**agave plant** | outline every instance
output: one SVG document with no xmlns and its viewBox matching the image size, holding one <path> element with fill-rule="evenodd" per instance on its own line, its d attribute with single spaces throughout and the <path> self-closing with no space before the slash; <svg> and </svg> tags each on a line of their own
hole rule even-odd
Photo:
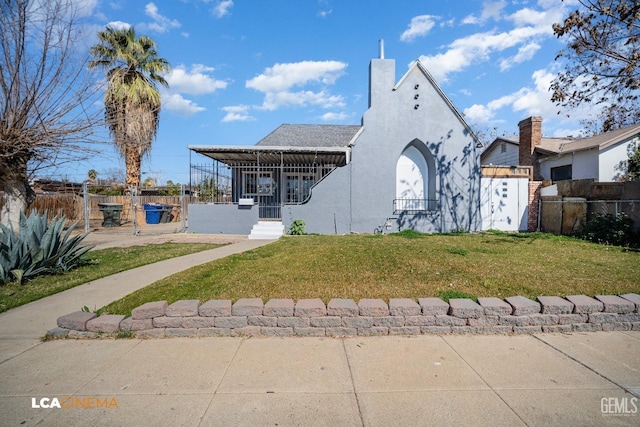
<svg viewBox="0 0 640 427">
<path fill-rule="evenodd" d="M 37 276 L 67 271 L 78 266 L 81 261 L 81 257 L 93 247 L 79 245 L 88 233 L 71 236 L 77 223 L 71 224 L 65 233 L 64 229 L 66 221 L 63 217 L 55 217 L 48 225 L 47 214 L 41 215 L 33 211 L 29 217 L 21 214 L 17 233 L 0 223 L 0 285 L 14 280 L 21 284 Z"/>
</svg>

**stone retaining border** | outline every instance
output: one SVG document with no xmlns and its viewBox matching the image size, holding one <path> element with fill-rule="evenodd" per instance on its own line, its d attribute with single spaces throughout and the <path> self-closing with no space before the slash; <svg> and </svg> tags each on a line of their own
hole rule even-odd
<svg viewBox="0 0 640 427">
<path fill-rule="evenodd" d="M 390 299 L 389 304 L 381 299 L 362 299 L 357 303 L 350 299 L 331 299 L 326 306 L 321 299 L 302 299 L 295 302 L 291 299 L 273 299 L 264 304 L 260 298 L 243 298 L 232 304 L 231 300 L 211 300 L 203 304 L 196 300 L 182 300 L 169 305 L 164 301 L 146 303 L 134 309 L 130 317 L 109 314 L 97 317 L 94 313 L 79 311 L 57 318 L 57 327 L 47 332 L 48 337 L 92 338 L 108 334 L 128 333 L 139 338 L 235 336 L 359 336 L 441 334 L 528 334 L 544 332 L 569 332 L 631 330 L 640 330 L 640 294 L 626 294 L 621 296 L 597 295 L 593 298 L 583 295 L 575 295 L 565 297 L 541 296 L 535 301 L 522 296 L 504 298 L 478 298 L 478 302 L 466 298 L 452 299 L 447 303 L 438 298 L 421 298 L 417 300 L 402 298 Z"/>
</svg>

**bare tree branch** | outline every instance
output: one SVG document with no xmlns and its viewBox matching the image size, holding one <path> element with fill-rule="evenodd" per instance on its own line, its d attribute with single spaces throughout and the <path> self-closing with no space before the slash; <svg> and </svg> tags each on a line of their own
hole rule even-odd
<svg viewBox="0 0 640 427">
<path fill-rule="evenodd" d="M 567 48 L 557 53 L 556 60 L 565 60 L 565 67 L 551 83 L 552 99 L 557 105 L 570 108 L 589 103 L 602 104 L 601 115 L 605 116 L 602 121 L 602 132 L 640 121 L 640 110 L 638 106 L 640 91 L 640 3 L 636 0 L 579 0 L 580 7 L 574 11 L 561 23 L 555 23 L 553 27 L 554 33 L 560 38 L 567 37 Z"/>
<path fill-rule="evenodd" d="M 91 74 L 87 72 L 88 52 L 77 47 L 79 28 L 76 22 L 76 3 L 72 0 L 0 0 L 0 140 L 0 186 L 4 191 L 1 219 L 4 224 L 15 223 L 20 211 L 24 211 L 33 198 L 33 191 L 29 184 L 29 177 L 38 170 L 87 157 L 95 140 L 94 131 L 101 122 L 98 86 L 91 81 Z"/>
</svg>

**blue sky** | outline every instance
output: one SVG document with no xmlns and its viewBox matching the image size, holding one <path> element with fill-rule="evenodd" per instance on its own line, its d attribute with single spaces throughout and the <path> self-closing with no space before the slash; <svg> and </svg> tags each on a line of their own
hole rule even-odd
<svg viewBox="0 0 640 427">
<path fill-rule="evenodd" d="M 561 66 L 553 60 L 563 45 L 553 34 L 551 25 L 564 19 L 576 6 L 576 1 L 544 0 L 491 1 L 475 0 L 199 0 L 81 0 L 83 20 L 87 30 L 86 43 L 98 42 L 94 34 L 108 25 L 118 27 L 133 25 L 137 33 L 150 36 L 156 41 L 158 52 L 172 64 L 173 68 L 166 78 L 171 88 L 162 90 L 163 104 L 158 135 L 149 158 L 143 161 L 144 178 L 153 177 L 161 184 L 167 181 L 189 183 L 189 145 L 252 145 L 283 123 L 359 124 L 367 105 L 368 67 L 370 59 L 378 57 L 378 39 L 384 40 L 386 58 L 396 60 L 396 80 L 400 79 L 413 61 L 421 60 L 471 126 L 505 135 L 516 135 L 518 121 L 532 115 L 544 116 L 543 133 L 547 136 L 578 135 L 580 127 L 581 112 L 557 115 L 558 108 L 550 103 L 549 83 Z M 86 162 L 56 172 L 74 181 L 84 181 L 88 169 L 95 168 L 103 179 L 116 170 L 124 171 L 124 163 L 113 148 L 106 146 L 99 155 Z"/>
</svg>

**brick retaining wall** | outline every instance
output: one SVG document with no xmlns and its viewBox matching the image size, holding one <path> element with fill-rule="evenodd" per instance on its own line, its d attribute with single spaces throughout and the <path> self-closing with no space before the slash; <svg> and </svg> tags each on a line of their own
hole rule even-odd
<svg viewBox="0 0 640 427">
<path fill-rule="evenodd" d="M 231 336 L 349 336 L 447 334 L 527 334 L 545 332 L 640 330 L 640 294 L 628 294 L 619 296 L 597 296 L 593 298 L 583 295 L 562 297 L 540 296 L 535 301 L 521 296 L 510 297 L 503 300 L 496 298 L 479 298 L 477 303 L 470 299 L 450 299 L 449 304 L 438 298 L 421 298 L 417 300 L 399 298 L 390 300 L 388 304 L 380 299 L 361 299 L 358 303 L 350 299 L 332 299 L 326 306 L 321 299 L 301 299 L 295 303 L 290 299 L 272 299 L 265 304 L 258 298 L 240 299 L 232 305 L 231 300 L 211 300 L 203 304 L 196 300 L 182 300 L 169 305 L 164 301 L 147 303 L 134 309 L 130 318 L 120 315 L 105 315 L 97 317 L 92 313 L 80 311 L 57 318 L 58 327 L 46 333 L 51 337 L 92 337 L 129 331 L 139 338 Z"/>
</svg>

